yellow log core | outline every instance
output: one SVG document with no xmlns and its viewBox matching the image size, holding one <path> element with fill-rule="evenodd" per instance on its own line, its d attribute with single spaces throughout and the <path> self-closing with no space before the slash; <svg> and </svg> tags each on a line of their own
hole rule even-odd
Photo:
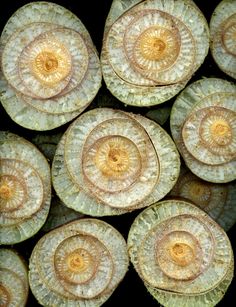
<svg viewBox="0 0 236 307">
<path fill-rule="evenodd" d="M 158 27 L 150 27 L 140 35 L 138 41 L 138 45 L 137 45 L 140 50 L 142 56 L 147 60 L 156 61 L 161 60 L 165 58 L 168 63 L 169 61 L 169 56 L 172 62 L 173 55 L 176 56 L 176 52 L 178 55 L 179 43 L 176 37 L 174 32 L 173 34 L 170 30 L 164 28 Z"/>
<path fill-rule="evenodd" d="M 3 200 L 7 200 L 11 199 L 12 195 L 13 197 L 13 191 L 11 187 L 5 182 L 4 182 L 0 184 L 0 198 L 5 199 Z"/>
<path fill-rule="evenodd" d="M 111 139 L 104 142 L 101 145 L 98 149 L 95 159 L 95 162 L 97 166 L 105 176 L 119 177 L 122 174 L 129 169 L 130 164 L 130 160 L 128 147 L 125 140 L 121 139 L 123 138 L 116 137 L 115 141 Z"/>
<path fill-rule="evenodd" d="M 166 46 L 165 42 L 158 38 L 143 38 L 140 44 L 141 46 L 142 53 L 143 57 L 149 60 L 157 60 L 161 59 Z"/>
<path fill-rule="evenodd" d="M 51 52 L 45 51 L 43 51 L 36 57 L 35 62 L 38 69 L 39 70 L 43 73 L 50 73 L 55 71 L 58 67 L 58 60 L 56 56 Z"/>
<path fill-rule="evenodd" d="M 180 243 L 175 243 L 174 245 L 170 247 L 169 251 L 171 259 L 177 264 L 181 266 L 185 266 L 190 264 L 194 259 L 194 252 L 192 248 L 192 247 L 185 243 L 182 243 L 178 242 Z"/>
<path fill-rule="evenodd" d="M 68 255 L 66 260 L 67 264 L 69 270 L 75 273 L 79 273 L 84 272 L 87 268 L 93 264 L 93 258 L 91 254 L 87 251 L 84 249 L 78 249 Z"/>
<path fill-rule="evenodd" d="M 0 209 L 3 213 L 4 212 L 15 210 L 21 206 L 24 202 L 25 196 L 26 198 L 27 192 L 26 187 L 25 187 L 23 182 L 19 180 L 20 179 L 15 176 L 11 175 L 4 175 L 0 176 Z"/>
<path fill-rule="evenodd" d="M 56 40 L 53 39 L 49 40 L 46 39 L 41 41 L 37 45 L 37 41 L 29 50 L 29 54 L 32 59 L 32 66 L 31 64 L 33 74 L 42 84 L 51 85 L 57 84 L 59 82 L 64 79 L 70 74 L 72 66 L 71 56 L 69 52 L 66 47 Z"/>
<path fill-rule="evenodd" d="M 220 145 L 226 145 L 228 140 L 230 141 L 232 137 L 232 131 L 230 126 L 226 121 L 222 119 L 217 119 L 219 120 L 214 121 L 211 126 L 210 129 L 211 134 L 213 139 Z"/>
<path fill-rule="evenodd" d="M 129 160 L 128 155 L 125 151 L 120 148 L 116 148 L 111 146 L 108 155 L 108 161 L 109 163 L 115 171 L 123 171 L 127 169 L 127 165 Z"/>
</svg>

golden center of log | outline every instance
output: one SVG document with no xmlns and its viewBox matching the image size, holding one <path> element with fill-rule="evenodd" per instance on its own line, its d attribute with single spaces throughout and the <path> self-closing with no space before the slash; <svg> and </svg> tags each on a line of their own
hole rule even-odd
<svg viewBox="0 0 236 307">
<path fill-rule="evenodd" d="M 118 148 L 114 147 L 111 145 L 107 158 L 108 162 L 114 170 L 120 172 L 120 171 L 124 171 L 126 170 L 128 166 L 129 158 L 127 152 L 121 148 Z"/>
<path fill-rule="evenodd" d="M 97 166 L 105 176 L 110 177 L 118 177 L 128 170 L 130 165 L 130 160 L 128 147 L 125 140 L 122 139 L 122 137 L 116 137 L 115 140 L 110 139 L 103 142 L 98 149 L 95 159 L 95 162 Z"/>
<path fill-rule="evenodd" d="M 207 148 L 211 151 L 217 155 L 224 154 L 228 155 L 236 151 L 234 149 L 235 145 L 234 141 L 235 129 L 236 113 L 229 109 L 223 107 L 219 107 L 215 106 L 216 107 L 210 107 L 205 109 L 202 109 L 204 113 L 204 117 L 202 118 L 200 127 L 199 132 L 200 137 Z"/>
<path fill-rule="evenodd" d="M 43 40 L 38 47 L 35 42 L 36 46 L 32 46 L 32 51 L 33 56 L 32 63 L 32 72 L 37 79 L 43 84 L 49 85 L 53 85 L 58 83 L 62 80 L 66 78 L 70 74 L 72 66 L 71 57 L 69 52 L 60 42 L 52 40 L 47 41 Z"/>
<path fill-rule="evenodd" d="M 180 50 L 181 42 L 178 30 L 174 26 L 171 30 L 164 27 L 158 26 L 151 26 L 140 34 L 135 43 L 133 53 L 135 64 L 140 68 L 147 70 L 155 71 L 164 70 L 173 65 L 178 57 Z"/>
<path fill-rule="evenodd" d="M 39 53 L 35 60 L 36 65 L 38 69 L 39 70 L 43 73 L 50 73 L 56 71 L 56 70 L 58 67 L 58 60 L 56 56 L 51 52 L 46 51 L 42 51 L 44 52 Z"/>
<path fill-rule="evenodd" d="M 5 184 L 4 186 L 4 184 L 0 186 L 0 198 L 4 199 L 6 200 L 11 198 L 12 196 L 12 190 L 9 186 Z"/>
<path fill-rule="evenodd" d="M 226 145 L 228 140 L 230 141 L 232 137 L 232 133 L 230 125 L 226 121 L 222 119 L 218 119 L 213 122 L 210 128 L 210 131 L 213 139 L 220 145 Z"/>
<path fill-rule="evenodd" d="M 179 243 L 176 243 L 172 246 L 170 247 L 169 252 L 171 259 L 177 264 L 181 266 L 185 266 L 190 264 L 194 259 L 194 251 L 192 248 L 192 247 L 185 243 L 177 242 Z"/>
<path fill-rule="evenodd" d="M 178 49 L 178 44 L 175 37 L 175 34 L 170 31 L 170 30 L 160 27 L 150 27 L 140 35 L 139 40 L 139 47 L 142 55 L 145 59 L 153 61 L 157 61 L 163 59 L 164 57 L 168 57 L 169 52 L 170 53 L 175 53 L 176 49 Z"/>
<path fill-rule="evenodd" d="M 15 184 L 11 177 L 9 176 L 2 176 L 0 179 L 0 198 L 4 200 L 10 200 L 14 195 Z"/>
<path fill-rule="evenodd" d="M 202 265 L 202 252 L 201 247 L 198 241 L 193 234 L 188 231 L 180 230 L 174 230 L 169 232 L 165 235 L 166 227 L 173 229 L 181 228 L 181 226 L 189 223 L 195 217 L 187 216 L 182 216 L 176 217 L 176 216 L 165 222 L 160 230 L 160 234 L 157 233 L 157 237 L 162 235 L 161 239 L 156 241 L 156 260 L 161 269 L 168 277 L 180 280 L 188 280 L 193 279 L 200 273 Z"/>
<path fill-rule="evenodd" d="M 165 52 L 164 52 L 166 48 L 166 44 L 161 38 L 157 37 L 150 37 L 147 35 L 142 35 L 144 36 L 140 38 L 140 42 L 141 52 L 144 58 L 148 59 L 149 60 L 159 60 L 163 57 Z"/>
<path fill-rule="evenodd" d="M 3 213 L 4 212 L 15 210 L 21 206 L 24 202 L 24 200 L 27 194 L 26 187 L 24 186 L 24 182 L 20 180 L 21 179 L 13 175 L 6 175 L 8 174 L 0 176 L 0 209 Z"/>
<path fill-rule="evenodd" d="M 171 31 L 162 27 L 153 27 L 149 28 L 142 33 L 139 37 L 136 45 L 144 59 L 152 61 L 157 61 L 165 59 L 167 63 L 171 62 L 175 59 L 178 54 L 179 50 L 179 42 L 176 31 Z"/>
<path fill-rule="evenodd" d="M 87 270 L 89 266 L 91 266 L 93 263 L 93 258 L 89 252 L 84 249 L 80 248 L 82 249 L 78 249 L 68 255 L 66 260 L 67 264 L 69 270 L 75 273 L 81 273 Z"/>
<path fill-rule="evenodd" d="M 0 307 L 5 307 L 10 306 L 10 295 L 6 288 L 4 286 L 0 285 Z"/>
</svg>

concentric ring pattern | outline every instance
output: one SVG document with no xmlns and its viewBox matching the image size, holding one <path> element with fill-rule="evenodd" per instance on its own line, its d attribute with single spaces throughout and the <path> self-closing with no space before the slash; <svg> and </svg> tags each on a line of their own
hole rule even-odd
<svg viewBox="0 0 236 307">
<path fill-rule="evenodd" d="M 214 219 L 226 232 L 234 225 L 236 221 L 235 190 L 236 184 L 233 182 L 223 184 L 219 184 L 207 182 L 203 180 L 196 176 L 187 169 L 181 166 L 180 175 L 176 184 L 173 188 L 169 194 L 170 197 L 179 198 L 186 200 L 193 203 L 201 209 L 208 213 L 210 217 Z"/>
<path fill-rule="evenodd" d="M 170 136 L 156 123 L 142 116 L 106 108 L 98 108 L 85 113 L 72 123 L 59 142 L 53 162 L 52 171 L 53 185 L 59 198 L 63 201 L 65 205 L 85 214 L 94 216 L 113 215 L 120 214 L 147 206 L 164 197 L 171 189 L 178 178 L 180 163 L 178 152 Z"/>
<path fill-rule="evenodd" d="M 211 42 L 210 46 L 212 55 L 216 63 L 221 70 L 236 80 L 236 44 L 235 40 L 236 34 L 236 2 L 233 0 L 222 0 L 219 4 L 215 9 L 212 15 L 210 23 L 210 30 Z"/>
<path fill-rule="evenodd" d="M 48 130 L 56 128 L 78 116 L 89 104 L 96 95 L 101 85 L 101 72 L 99 58 L 89 34 L 80 20 L 70 11 L 56 4 L 47 2 L 34 2 L 26 5 L 17 10 L 10 18 L 4 28 L 1 37 L 1 68 L 0 99 L 7 112 L 14 121 L 23 127 L 34 130 Z"/>
<path fill-rule="evenodd" d="M 0 135 L 0 244 L 14 244 L 25 240 L 33 236 L 43 225 L 46 220 L 49 210 L 51 198 L 51 182 L 50 169 L 46 159 L 33 144 L 14 134 L 6 132 L 1 132 Z"/>
<path fill-rule="evenodd" d="M 0 248 L 0 305 L 5 307 L 6 306 L 13 306 L 18 307 L 25 306 L 27 302 L 29 286 L 28 277 L 28 269 L 24 261 L 18 254 L 18 253 L 13 250 L 5 248 Z"/>
<path fill-rule="evenodd" d="M 126 242 L 118 231 L 108 224 L 102 221 L 94 219 L 82 219 L 70 223 L 53 230 L 41 238 L 35 247 L 30 258 L 29 270 L 29 279 L 31 290 L 41 305 L 48 306 L 76 306 L 85 307 L 101 306 L 111 295 L 124 277 L 128 267 L 128 256 Z"/>
<path fill-rule="evenodd" d="M 148 290 L 160 304 L 168 307 L 173 306 L 214 306 L 221 300 L 229 285 L 233 277 L 233 269 L 234 263 L 233 252 L 228 237 L 221 227 L 210 218 L 206 213 L 190 203 L 178 200 L 168 200 L 156 204 L 144 210 L 135 220 L 130 229 L 128 240 L 128 249 L 131 261 Z"/>
<path fill-rule="evenodd" d="M 156 0 L 145 0 L 147 1 L 133 0 L 129 1 L 123 0 L 114 0 L 111 7 L 105 26 L 103 45 L 101 57 L 101 61 L 104 79 L 108 88 L 114 96 L 126 104 L 138 106 L 147 106 L 156 105 L 164 102 L 176 95 L 179 91 L 183 89 L 194 73 L 202 64 L 207 54 L 209 46 L 209 32 L 207 23 L 204 16 L 192 0 L 170 0 L 166 1 Z"/>
<path fill-rule="evenodd" d="M 206 78 L 195 82 L 186 87 L 176 100 L 171 111 L 170 125 L 173 138 L 188 168 L 197 176 L 206 181 L 217 183 L 224 183 L 232 181 L 236 179 L 236 107 L 235 103 L 236 93 L 236 89 L 235 84 L 229 82 L 221 79 L 211 78 Z"/>
</svg>

